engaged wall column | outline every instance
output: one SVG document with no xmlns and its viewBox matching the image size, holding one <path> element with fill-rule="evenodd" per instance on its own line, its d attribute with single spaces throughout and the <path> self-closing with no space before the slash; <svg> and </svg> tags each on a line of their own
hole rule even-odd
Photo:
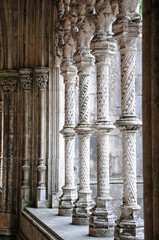
<svg viewBox="0 0 159 240">
<path fill-rule="evenodd" d="M 0 84 L 3 90 L 4 94 L 4 102 L 6 103 L 5 108 L 9 111 L 5 113 L 4 122 L 4 145 L 3 143 L 4 149 L 3 148 L 4 155 L 3 174 L 2 195 L 2 202 L 1 206 L 2 212 L 13 212 L 13 211 L 15 207 L 13 204 L 14 193 L 13 188 L 15 181 L 14 176 L 14 93 L 16 90 L 18 79 L 18 72 L 13 70 L 5 70 L 0 73 Z"/>
<path fill-rule="evenodd" d="M 4 121 L 3 116 L 4 104 L 3 99 L 1 96 L 0 103 L 0 123 L 1 121 L 0 128 L 0 188 L 2 188 L 2 184 L 3 170 L 3 139 L 4 125 Z"/>
<path fill-rule="evenodd" d="M 47 207 L 48 201 L 47 203 L 46 194 L 46 89 L 49 77 L 48 72 L 49 74 L 49 72 L 48 68 L 42 67 L 40 68 L 36 68 L 35 71 L 35 76 L 39 90 L 39 136 L 38 161 L 37 167 L 38 173 L 38 178 L 37 197 L 37 207 Z"/>
<path fill-rule="evenodd" d="M 23 141 L 23 159 L 22 168 L 23 172 L 22 185 L 22 198 L 24 205 L 28 205 L 31 199 L 30 198 L 30 183 L 31 185 L 30 178 L 30 140 L 29 121 L 29 116 L 30 100 L 29 102 L 30 97 L 31 85 L 32 87 L 33 70 L 31 69 L 20 69 L 20 77 L 21 85 L 23 89 L 24 92 L 23 97 L 24 103 L 23 101 L 24 114 L 23 112 L 24 120 L 24 128 L 23 136 L 24 134 Z"/>
</svg>

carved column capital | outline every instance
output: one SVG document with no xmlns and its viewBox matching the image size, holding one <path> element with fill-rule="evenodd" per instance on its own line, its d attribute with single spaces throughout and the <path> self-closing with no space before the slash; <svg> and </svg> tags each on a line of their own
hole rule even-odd
<svg viewBox="0 0 159 240">
<path fill-rule="evenodd" d="M 122 18 L 126 19 L 137 18 L 140 16 L 137 10 L 138 8 L 138 7 L 140 0 L 129 1 L 125 0 L 118 0 L 119 6 L 119 10 L 120 12 L 118 18 L 120 19 L 124 19 Z"/>
<path fill-rule="evenodd" d="M 111 4 L 110 0 L 105 0 L 107 1 L 99 1 L 95 6 L 97 17 L 96 34 L 97 36 L 98 34 L 98 38 L 105 38 L 112 37 L 112 25 L 113 23 L 116 19 L 116 15 L 118 12 L 118 5 L 116 4 Z"/>
<path fill-rule="evenodd" d="M 113 30 L 115 34 L 115 39 L 117 40 L 120 47 L 120 51 L 123 51 L 121 50 L 126 49 L 136 51 L 136 44 L 137 40 L 140 35 L 141 31 L 141 17 L 139 14 L 139 17 L 135 19 L 126 19 L 119 21 L 114 25 Z"/>
<path fill-rule="evenodd" d="M 3 91 L 6 92 L 12 92 L 16 91 L 16 89 L 18 81 L 19 75 L 18 76 L 18 71 L 14 70 L 3 70 L 5 71 L 1 71 L 0 74 L 0 84 L 2 88 Z"/>
<path fill-rule="evenodd" d="M 41 68 L 36 68 L 35 71 L 35 76 L 38 86 L 40 90 L 44 90 L 46 89 L 49 78 L 49 69 L 45 67 L 39 67 Z"/>
<path fill-rule="evenodd" d="M 25 69 L 20 69 L 19 71 L 20 75 L 20 79 L 22 87 L 24 90 L 25 91 L 29 90 L 28 91 L 32 88 L 31 87 L 33 79 L 33 70 L 28 68 L 23 68 Z"/>
</svg>

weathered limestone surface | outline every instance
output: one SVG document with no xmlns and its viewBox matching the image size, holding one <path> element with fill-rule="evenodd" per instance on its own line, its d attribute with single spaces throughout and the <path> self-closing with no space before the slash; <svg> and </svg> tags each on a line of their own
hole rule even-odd
<svg viewBox="0 0 159 240">
<path fill-rule="evenodd" d="M 10 93 L 4 93 L 4 141 L 9 147 L 9 152 L 5 145 L 3 153 L 3 179 L 1 201 L 1 213 L 4 219 L 8 219 L 6 211 L 11 212 L 13 204 L 13 210 L 16 215 L 10 217 L 6 226 L 5 232 L 10 234 L 15 232 L 17 215 L 18 217 L 22 208 L 27 205 L 34 207 L 58 207 L 60 197 L 60 215 L 71 215 L 76 197 L 76 184 L 79 189 L 73 217 L 73 224 L 89 224 L 90 211 L 94 205 L 94 199 L 97 195 L 96 203 L 100 217 L 96 226 L 100 225 L 103 213 L 111 217 L 111 226 L 114 225 L 113 213 L 120 218 L 119 207 L 122 203 L 123 184 L 122 179 L 123 167 L 129 166 L 128 162 L 123 166 L 122 158 L 126 159 L 122 147 L 122 135 L 118 129 L 114 129 L 109 136 L 108 131 L 112 123 L 119 119 L 121 111 L 121 91 L 120 54 L 113 54 L 114 42 L 110 40 L 112 34 L 108 34 L 110 38 L 105 40 L 106 46 L 104 45 L 99 56 L 95 45 L 89 46 L 95 34 L 95 25 L 104 32 L 103 23 L 109 14 L 112 23 L 115 19 L 110 10 L 102 7 L 100 15 L 94 8 L 95 1 L 59 1 L 61 11 L 57 13 L 54 1 L 30 1 L 10 0 L 6 1 L 2 0 L 0 6 L 0 44 L 2 51 L 0 55 L 0 69 L 20 69 L 21 80 L 17 82 L 17 86 L 12 98 Z M 132 193 L 137 203 L 136 189 L 138 186 L 138 204 L 142 205 L 142 150 L 141 129 L 137 134 L 137 154 L 133 147 L 133 163 L 137 161 L 137 175 L 133 164 L 133 184 Z M 141 120 L 141 39 L 139 40 L 137 53 L 131 56 L 133 64 L 136 56 L 136 68 L 132 75 L 136 77 L 136 112 Z M 136 12 L 137 0 L 130 6 L 119 5 L 120 17 L 126 16 L 126 20 L 131 21 L 132 13 L 135 9 L 133 14 L 134 20 L 138 16 Z M 124 133 L 125 145 L 124 152 L 131 151 L 126 147 L 131 141 L 130 148 L 135 145 L 135 133 Z M 99 125 L 99 121 L 106 123 L 100 133 L 96 127 L 97 132 L 92 134 L 91 125 L 95 123 Z M 27 73 L 29 77 L 25 78 L 25 71 L 28 67 L 34 70 Z M 129 200 L 127 194 L 127 183 L 124 187 L 125 199 Z M 62 17 L 60 24 L 57 20 L 58 14 Z M 25 229 L 25 222 L 21 222 L 21 229 Z M 98 25 L 95 13 L 99 14 Z M 135 78 L 133 78 L 133 89 L 135 85 Z M 76 131 L 78 139 L 74 140 Z M 106 5 L 109 6 L 109 1 L 105 1 Z M 99 8 L 102 1 L 98 1 Z M 115 3 L 111 9 L 115 10 Z M 14 157 L 10 153 L 14 150 Z M 112 207 L 107 206 L 109 201 Z M 60 33 L 56 32 L 60 27 Z M 98 58 L 95 65 L 95 57 Z M 135 100 L 135 92 L 132 99 Z M 96 78 L 99 82 L 97 87 Z M 102 176 L 103 169 L 106 170 Z M 36 73 L 40 74 L 39 79 Z M 8 142 L 8 132 L 10 137 Z M 14 145 L 12 140 L 14 136 Z"/>
<path fill-rule="evenodd" d="M 158 43 L 159 35 L 159 24 L 158 20 L 159 8 L 159 2 L 156 0 L 150 3 L 149 1 L 144 1 L 143 6 L 143 11 L 144 15 L 143 20 L 143 37 L 144 35 L 143 44 L 143 108 L 143 158 L 144 180 L 144 203 L 145 207 L 144 211 L 145 229 L 145 239 L 158 239 L 159 235 L 159 220 L 158 216 L 159 212 L 159 180 L 158 182 L 159 168 L 158 162 L 159 156 L 158 148 L 159 134 L 159 128 L 158 124 L 159 112 L 159 89 L 158 78 L 159 70 L 158 66 L 159 62 L 159 47 Z"/>
<path fill-rule="evenodd" d="M 114 26 L 115 36 L 118 41 L 120 47 L 121 63 L 121 89 L 122 97 L 121 114 L 120 119 L 115 122 L 115 125 L 119 128 L 122 133 L 123 145 L 123 203 L 121 206 L 121 217 L 117 220 L 115 230 L 114 238 L 117 240 L 122 239 L 126 239 L 128 235 L 132 239 L 144 239 L 143 228 L 143 220 L 137 216 L 140 209 L 140 207 L 137 203 L 137 189 L 136 166 L 136 134 L 137 130 L 141 127 L 141 121 L 137 118 L 135 108 L 135 60 L 136 42 L 138 37 L 140 33 L 140 17 L 135 11 L 136 10 L 134 5 L 134 12 L 131 12 L 128 5 L 127 11 L 126 13 L 122 10 L 125 15 L 124 18 L 119 15 L 116 25 Z M 125 5 L 127 4 L 125 1 Z"/>
<path fill-rule="evenodd" d="M 63 57 L 62 62 L 60 67 L 62 76 L 63 76 L 65 85 L 65 123 L 63 128 L 61 132 L 64 136 L 65 140 L 65 186 L 61 189 L 63 189 L 63 193 L 60 198 L 59 205 L 59 215 L 67 216 L 72 214 L 72 210 L 74 206 L 74 203 L 77 198 L 76 188 L 75 183 L 74 164 L 75 160 L 75 138 L 76 134 L 74 129 L 75 127 L 75 87 L 77 75 L 77 70 L 73 62 L 73 55 L 75 51 L 75 42 L 72 36 L 71 26 L 72 24 L 70 20 L 72 8 L 66 2 L 64 6 L 65 10 L 63 17 L 64 24 L 63 25 L 64 36 Z M 59 7 L 59 13 L 61 8 Z"/>
<path fill-rule="evenodd" d="M 115 42 L 112 37 L 112 25 L 115 20 L 115 12 L 116 8 L 112 9 L 112 7 L 109 1 L 108 1 L 102 5 L 96 4 L 97 21 L 96 32 L 91 44 L 92 52 L 95 56 L 96 60 L 97 76 L 97 120 L 94 125 L 97 137 L 97 191 L 96 206 L 91 210 L 92 214 L 90 217 L 89 231 L 89 235 L 99 237 L 110 237 L 114 235 L 114 226 L 115 220 L 112 206 L 111 202 L 112 198 L 110 197 L 109 190 L 109 136 L 110 132 L 115 128 L 111 123 L 109 116 L 109 95 L 110 69 L 111 61 L 116 53 L 117 46 Z"/>
</svg>

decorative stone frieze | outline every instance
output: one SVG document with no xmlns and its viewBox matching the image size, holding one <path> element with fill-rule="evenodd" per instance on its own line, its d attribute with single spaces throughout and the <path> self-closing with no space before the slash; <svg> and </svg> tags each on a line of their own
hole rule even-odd
<svg viewBox="0 0 159 240">
<path fill-rule="evenodd" d="M 138 217 L 138 213 L 141 207 L 137 203 L 137 190 L 136 167 L 136 134 L 137 130 L 141 127 L 142 123 L 136 116 L 135 105 L 135 62 L 136 42 L 139 35 L 141 26 L 140 23 L 140 15 L 135 13 L 134 8 L 139 1 L 136 1 L 134 7 L 132 2 L 133 12 L 124 18 L 117 21 L 116 25 L 114 26 L 115 36 L 118 41 L 120 47 L 121 61 L 121 79 L 122 101 L 122 113 L 120 119 L 114 124 L 118 127 L 122 133 L 123 141 L 123 167 L 124 165 L 123 174 L 123 205 L 121 205 L 121 217 L 117 220 L 117 224 L 115 228 L 115 240 L 123 239 L 121 240 L 126 240 L 128 235 L 130 239 L 144 239 L 143 230 L 143 220 Z M 126 4 L 126 1 L 123 1 L 123 4 Z M 130 5 L 128 9 L 130 10 Z"/>
<path fill-rule="evenodd" d="M 33 70 L 31 69 L 21 69 L 19 70 L 20 74 L 20 80 L 22 87 L 24 91 L 23 100 L 24 100 L 23 104 L 24 112 L 24 130 L 23 135 L 24 133 L 23 151 L 23 161 L 22 168 L 23 172 L 22 189 L 22 199 L 25 206 L 29 204 L 30 200 L 30 140 L 29 121 L 29 108 L 30 102 L 29 100 L 30 96 L 30 92 L 33 79 Z"/>
<path fill-rule="evenodd" d="M 94 56 L 90 52 L 90 43 L 93 36 L 94 30 L 94 25 L 90 19 L 86 17 L 87 8 L 87 4 L 90 6 L 89 2 L 85 3 L 81 1 L 77 8 L 77 14 L 78 18 L 77 23 L 78 32 L 76 33 L 77 45 L 76 51 L 74 55 L 74 60 L 78 70 L 79 82 L 79 121 L 78 125 L 75 129 L 78 134 L 79 138 L 79 156 L 80 174 L 79 185 L 78 198 L 76 202 L 75 201 L 75 206 L 73 210 L 72 223 L 76 225 L 85 225 L 89 224 L 90 210 L 94 204 L 94 202 L 91 198 L 90 181 L 90 138 L 91 134 L 90 115 L 90 105 L 89 86 L 94 73 Z"/>
<path fill-rule="evenodd" d="M 5 164 L 3 164 L 4 172 L 3 178 L 2 193 L 2 203 L 1 205 L 2 211 L 11 212 L 13 212 L 14 207 L 13 204 L 13 181 L 14 161 L 14 99 L 13 94 L 16 90 L 17 85 L 19 76 L 18 71 L 14 70 L 5 70 L 0 72 L 0 84 L 4 93 L 5 93 L 4 99 L 4 101 L 7 96 L 8 100 L 8 120 L 4 118 L 4 127 L 7 123 L 8 127 L 8 131 L 7 136 L 4 136 L 5 139 L 7 139 L 7 144 L 5 141 L 3 145 L 6 147 L 7 145 L 7 154 L 5 157 Z"/>
<path fill-rule="evenodd" d="M 64 79 L 65 87 L 65 124 L 61 132 L 65 139 L 65 186 L 62 188 L 63 192 L 62 196 L 60 197 L 59 206 L 59 215 L 67 216 L 72 214 L 72 210 L 74 206 L 74 203 L 77 197 L 75 182 L 74 170 L 75 152 L 75 129 L 74 131 L 75 125 L 75 85 L 77 73 L 76 67 L 73 64 L 73 55 L 75 51 L 75 43 L 72 37 L 71 32 L 71 21 L 69 20 L 70 12 L 70 4 L 69 6 L 70 1 L 65 1 L 64 5 L 65 9 L 64 15 L 65 15 L 63 27 L 64 33 L 63 59 L 61 65 L 61 73 Z"/>
<path fill-rule="evenodd" d="M 5 71 L 1 71 L 0 74 L 0 84 L 3 90 L 3 92 L 13 92 L 15 91 L 17 86 L 18 74 L 16 70 L 3 70 Z"/>
<path fill-rule="evenodd" d="M 112 37 L 112 25 L 115 20 L 115 16 L 117 12 L 117 6 L 113 5 L 113 7 L 111 6 L 110 1 L 106 1 L 103 3 L 100 2 L 95 5 L 97 17 L 96 33 L 91 43 L 92 54 L 94 55 L 96 60 L 97 76 L 97 120 L 93 126 L 96 132 L 97 138 L 97 194 L 96 203 L 95 207 L 91 211 L 92 213 L 90 217 L 89 230 L 89 235 L 99 237 L 112 237 L 114 233 L 115 219 L 111 202 L 112 198 L 110 197 L 109 190 L 109 134 L 114 128 L 110 121 L 109 116 L 109 90 L 110 70 L 110 66 L 112 58 L 116 53 L 117 48 L 115 40 Z"/>
<path fill-rule="evenodd" d="M 47 83 L 49 79 L 49 69 L 45 67 L 40 67 L 35 69 L 35 77 L 39 90 L 39 111 L 40 115 L 39 128 L 39 149 L 38 154 L 39 152 L 37 171 L 38 169 L 38 178 L 37 197 L 37 207 L 47 207 L 48 203 L 46 196 L 46 91 Z"/>
</svg>

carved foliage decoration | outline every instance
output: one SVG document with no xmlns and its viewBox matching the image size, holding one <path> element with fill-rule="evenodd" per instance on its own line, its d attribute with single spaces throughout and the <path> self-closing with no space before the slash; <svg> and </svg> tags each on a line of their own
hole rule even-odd
<svg viewBox="0 0 159 240">
<path fill-rule="evenodd" d="M 49 80 L 48 74 L 37 74 L 36 76 L 36 80 L 38 84 L 38 87 L 43 90 L 45 90 L 47 86 L 48 78 Z"/>
<path fill-rule="evenodd" d="M 97 28 L 96 32 L 101 34 L 104 35 L 112 35 L 112 24 L 116 19 L 115 15 L 118 13 L 118 7 L 117 3 L 114 2 L 112 6 L 110 3 L 110 0 L 105 0 L 107 1 L 101 1 L 97 2 L 96 6 L 97 17 L 98 19 L 97 24 Z"/>
<path fill-rule="evenodd" d="M 15 78 L 10 78 L 4 79 L 6 78 L 2 79 L 1 77 L 0 82 L 0 84 L 4 92 L 14 92 L 16 90 L 17 84 L 17 79 Z"/>
<path fill-rule="evenodd" d="M 31 77 L 27 76 L 21 76 L 20 78 L 21 84 L 24 90 L 30 90 L 31 89 L 32 81 L 32 77 L 30 76 Z"/>
<path fill-rule="evenodd" d="M 118 0 L 119 4 L 120 10 L 121 13 L 125 14 L 125 16 L 132 14 L 137 13 L 137 10 L 140 0 L 132 0 L 134 1 L 128 0 Z"/>
</svg>

